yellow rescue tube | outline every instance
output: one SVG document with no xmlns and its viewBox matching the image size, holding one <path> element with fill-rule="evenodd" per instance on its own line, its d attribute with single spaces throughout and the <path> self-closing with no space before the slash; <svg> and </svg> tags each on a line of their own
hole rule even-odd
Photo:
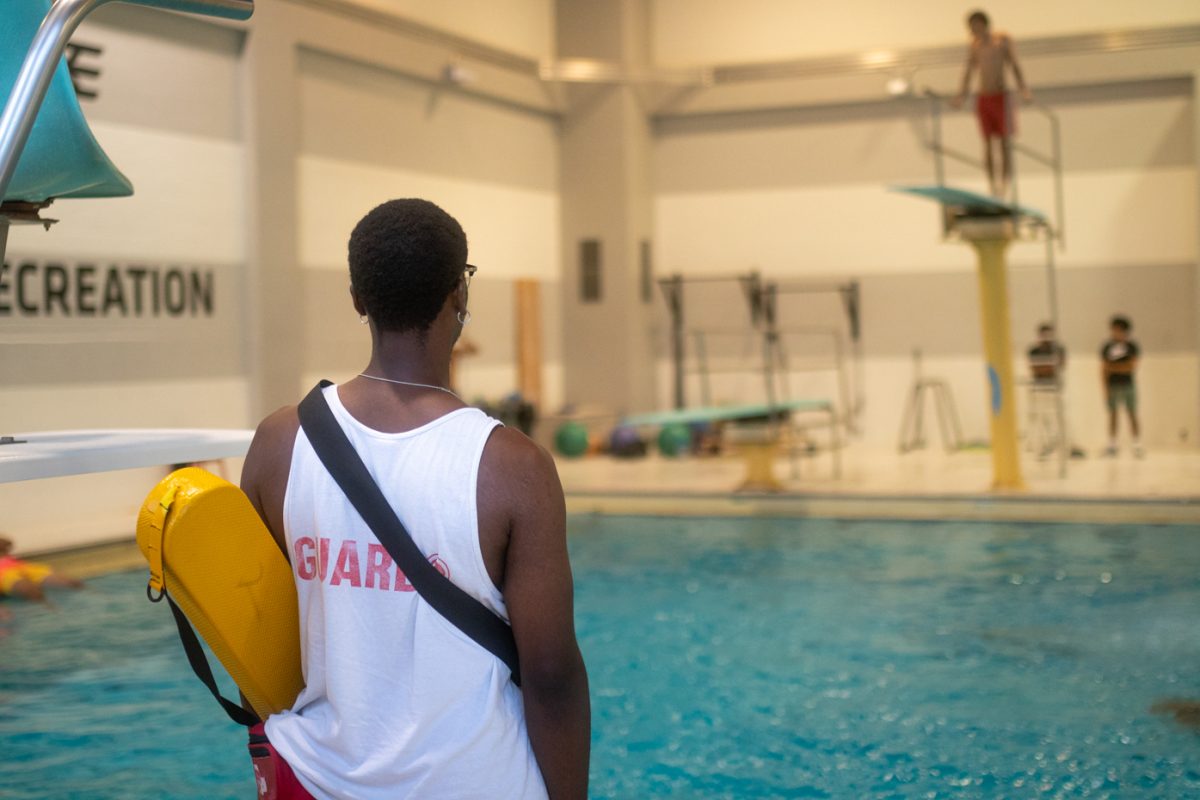
<svg viewBox="0 0 1200 800">
<path fill-rule="evenodd" d="M 155 595 L 165 589 L 237 684 L 259 718 L 290 708 L 303 686 L 301 667 L 297 597 L 289 563 L 244 493 L 238 487 L 202 469 L 191 467 L 172 472 L 149 493 L 138 516 L 136 540 L 150 567 L 150 588 Z"/>
</svg>

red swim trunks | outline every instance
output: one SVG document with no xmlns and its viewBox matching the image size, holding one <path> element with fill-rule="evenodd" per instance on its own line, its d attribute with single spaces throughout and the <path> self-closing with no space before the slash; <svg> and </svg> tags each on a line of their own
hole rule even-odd
<svg viewBox="0 0 1200 800">
<path fill-rule="evenodd" d="M 1016 131 L 1015 118 L 1009 106 L 1006 93 L 995 94 L 980 94 L 977 98 L 977 111 L 982 135 L 986 138 L 993 137 L 1008 137 Z"/>
<path fill-rule="evenodd" d="M 250 729 L 249 747 L 258 793 L 258 800 L 315 800 L 303 786 L 295 776 L 290 766 L 275 750 L 265 735 L 263 723 L 259 723 Z"/>
</svg>

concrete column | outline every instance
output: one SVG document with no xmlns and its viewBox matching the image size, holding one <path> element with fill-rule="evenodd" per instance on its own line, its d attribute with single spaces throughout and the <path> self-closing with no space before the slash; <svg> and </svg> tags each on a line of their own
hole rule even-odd
<svg viewBox="0 0 1200 800">
<path fill-rule="evenodd" d="M 247 231 L 245 368 L 250 380 L 250 417 L 258 419 L 282 405 L 295 403 L 299 400 L 305 342 L 305 321 L 298 249 L 298 231 L 296 163 L 300 148 L 300 123 L 296 37 L 287 3 L 257 3 L 242 63 L 242 107 L 246 157 Z"/>
<path fill-rule="evenodd" d="M 564 393 L 568 403 L 602 407 L 618 412 L 654 409 L 655 402 L 653 323 L 657 292 L 645 302 L 641 290 L 642 242 L 652 240 L 652 137 L 647 113 L 640 102 L 636 85 L 626 82 L 565 85 L 566 111 L 561 134 L 561 185 L 563 277 L 563 333 Z M 649 63 L 649 0 L 557 0 L 556 8 L 558 57 L 596 59 L 633 69 Z M 582 298 L 581 241 L 597 240 L 600 258 L 600 298 L 594 302 Z"/>
</svg>

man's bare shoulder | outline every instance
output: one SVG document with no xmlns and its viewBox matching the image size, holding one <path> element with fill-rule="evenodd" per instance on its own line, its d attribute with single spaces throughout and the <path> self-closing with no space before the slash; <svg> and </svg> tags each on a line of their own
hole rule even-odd
<svg viewBox="0 0 1200 800">
<path fill-rule="evenodd" d="M 243 488 L 247 488 L 247 484 L 253 485 L 276 474 L 283 468 L 290 467 L 291 454 L 300 425 L 296 406 L 285 406 L 264 418 L 257 427 L 243 466 Z"/>
<path fill-rule="evenodd" d="M 502 483 L 519 483 L 552 480 L 557 481 L 557 472 L 553 458 L 548 451 L 518 430 L 510 427 L 497 427 L 490 437 L 484 451 L 482 466 L 492 473 L 492 479 Z"/>
<path fill-rule="evenodd" d="M 300 427 L 300 423 L 297 409 L 295 405 L 282 407 L 266 417 L 261 421 L 256 430 L 252 446 L 258 445 L 260 449 L 265 450 L 269 452 L 279 448 L 285 448 L 288 452 L 293 447 L 296 435 Z"/>
</svg>

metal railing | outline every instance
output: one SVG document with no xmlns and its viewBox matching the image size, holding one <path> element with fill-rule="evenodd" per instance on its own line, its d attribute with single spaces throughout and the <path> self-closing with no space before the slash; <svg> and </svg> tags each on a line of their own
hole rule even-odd
<svg viewBox="0 0 1200 800">
<path fill-rule="evenodd" d="M 1045 116 L 1049 124 L 1049 154 L 1037 150 L 1011 137 L 1005 139 L 1011 171 L 1010 177 L 1012 194 L 1011 206 L 1015 224 L 1027 215 L 1021 211 L 1019 189 L 1019 174 L 1016 153 L 1049 167 L 1053 181 L 1054 207 L 1053 220 L 1038 226 L 1045 228 L 1048 237 L 1057 241 L 1060 248 L 1065 247 L 1065 230 L 1061 128 L 1057 113 L 1037 101 L 1023 105 Z M 922 95 L 929 100 L 931 124 L 930 139 L 924 144 L 933 154 L 936 186 L 945 187 L 945 158 L 985 170 L 987 165 L 981 160 L 944 145 L 942 125 L 943 108 L 947 101 L 946 96 L 929 89 L 924 89 Z M 943 216 L 943 235 L 948 236 L 951 231 L 950 218 Z"/>
<path fill-rule="evenodd" d="M 253 0 L 56 0 L 35 35 L 0 118 L 0 200 L 4 197 L 51 81 L 53 75 L 70 37 L 81 22 L 95 9 L 115 1 L 184 12 L 246 20 L 253 13 Z"/>
</svg>

